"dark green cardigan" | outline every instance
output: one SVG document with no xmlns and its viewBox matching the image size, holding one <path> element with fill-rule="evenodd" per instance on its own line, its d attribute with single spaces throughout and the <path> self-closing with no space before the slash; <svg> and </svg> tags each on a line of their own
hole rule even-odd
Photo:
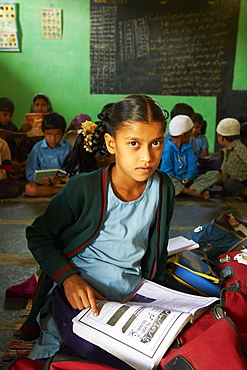
<svg viewBox="0 0 247 370">
<path fill-rule="evenodd" d="M 83 173 L 72 177 L 61 192 L 53 197 L 45 212 L 35 220 L 31 226 L 27 227 L 26 234 L 28 241 L 28 247 L 44 272 L 41 276 L 37 292 L 30 315 L 22 328 L 22 339 L 27 340 L 37 338 L 39 331 L 36 316 L 43 305 L 47 294 L 55 281 L 60 287 L 67 277 L 80 272 L 77 268 L 70 264 L 70 259 L 77 254 L 95 238 L 101 229 L 107 205 L 107 191 L 109 183 L 108 168 L 88 173 Z M 146 252 L 141 262 L 143 277 L 161 284 L 165 282 L 165 269 L 167 253 L 167 246 L 170 220 L 172 216 L 174 204 L 174 187 L 170 178 L 163 172 L 157 170 L 160 180 L 160 198 L 156 221 L 149 233 L 149 244 Z"/>
</svg>

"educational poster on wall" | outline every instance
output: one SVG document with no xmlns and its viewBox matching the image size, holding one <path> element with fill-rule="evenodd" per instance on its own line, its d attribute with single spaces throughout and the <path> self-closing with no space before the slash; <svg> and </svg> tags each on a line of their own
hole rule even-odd
<svg viewBox="0 0 247 370">
<path fill-rule="evenodd" d="M 42 34 L 42 38 L 47 39 L 62 39 L 62 10 L 59 8 L 42 8 L 41 11 L 41 20 Z"/>
<path fill-rule="evenodd" d="M 19 45 L 18 34 L 18 24 L 17 17 L 16 2 L 0 1 L 0 51 L 20 51 Z"/>
</svg>

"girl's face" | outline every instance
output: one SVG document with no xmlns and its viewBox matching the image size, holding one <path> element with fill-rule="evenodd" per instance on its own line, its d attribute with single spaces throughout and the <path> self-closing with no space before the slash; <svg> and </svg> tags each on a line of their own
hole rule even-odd
<svg viewBox="0 0 247 370">
<path fill-rule="evenodd" d="M 48 111 L 48 105 L 45 99 L 41 98 L 37 98 L 39 99 L 36 99 L 33 105 L 33 109 L 35 113 L 47 113 Z"/>
<path fill-rule="evenodd" d="M 192 130 L 192 136 L 197 137 L 199 136 L 200 131 L 202 127 L 203 126 L 198 123 L 198 122 L 194 122 L 194 126 Z"/>
<path fill-rule="evenodd" d="M 162 153 L 164 138 L 164 131 L 160 122 L 143 123 L 137 121 L 133 121 L 130 123 L 126 122 L 124 126 L 117 131 L 115 140 L 110 134 L 105 134 L 105 139 L 108 151 L 115 156 L 115 160 L 116 164 L 115 168 L 115 172 L 122 181 L 129 182 L 127 181 L 145 182 L 156 170 L 160 162 Z"/>
</svg>

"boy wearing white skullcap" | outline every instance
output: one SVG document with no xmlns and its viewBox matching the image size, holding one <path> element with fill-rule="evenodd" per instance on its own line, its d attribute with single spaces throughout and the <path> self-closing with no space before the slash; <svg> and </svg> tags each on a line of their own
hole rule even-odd
<svg viewBox="0 0 247 370">
<path fill-rule="evenodd" d="M 204 174 L 198 176 L 197 167 L 197 161 L 192 147 L 190 143 L 190 138 L 194 125 L 191 119 L 185 115 L 177 115 L 170 121 L 169 129 L 171 136 L 164 148 L 162 158 L 160 169 L 165 172 L 171 177 L 175 187 L 175 195 L 182 193 L 197 197 L 202 197 L 207 200 L 211 195 L 207 189 L 213 185 L 221 181 L 221 175 L 219 171 L 209 171 Z"/>
<path fill-rule="evenodd" d="M 225 146 L 222 150 L 223 154 L 223 160 L 221 168 L 222 174 L 222 179 L 223 187 L 227 195 L 233 196 L 237 199 L 241 201 L 245 200 L 247 196 L 247 148 L 240 140 L 240 125 L 239 121 L 233 118 L 225 118 L 220 121 L 216 129 L 218 141 L 220 145 Z"/>
</svg>

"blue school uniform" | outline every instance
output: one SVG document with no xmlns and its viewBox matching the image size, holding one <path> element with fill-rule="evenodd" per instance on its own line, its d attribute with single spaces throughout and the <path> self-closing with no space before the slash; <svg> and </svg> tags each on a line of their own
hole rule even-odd
<svg viewBox="0 0 247 370">
<path fill-rule="evenodd" d="M 65 158 L 72 148 L 72 145 L 66 140 L 62 139 L 57 147 L 53 149 L 49 147 L 47 143 L 45 138 L 39 142 L 35 144 L 28 157 L 26 168 L 26 177 L 28 181 L 33 181 L 34 179 L 35 170 L 63 169 L 63 162 Z"/>
<path fill-rule="evenodd" d="M 175 178 L 181 181 L 183 178 L 187 178 L 191 184 L 196 178 L 197 176 L 197 163 L 196 159 L 195 154 L 190 143 L 186 143 L 182 145 L 181 150 L 169 139 L 163 151 L 160 169 L 165 172 L 171 177 Z"/>
</svg>

